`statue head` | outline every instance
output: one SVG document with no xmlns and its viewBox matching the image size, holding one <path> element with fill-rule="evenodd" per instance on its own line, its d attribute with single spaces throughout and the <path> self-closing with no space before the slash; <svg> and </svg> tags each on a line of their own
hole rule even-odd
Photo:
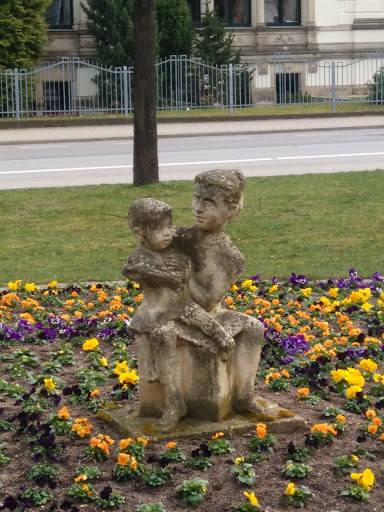
<svg viewBox="0 0 384 512">
<path fill-rule="evenodd" d="M 192 208 L 197 227 L 202 230 L 209 232 L 218 231 L 222 229 L 228 221 L 233 219 L 239 213 L 242 208 L 243 202 L 243 194 L 245 183 L 245 179 L 241 170 L 213 170 L 200 173 L 195 178 L 195 190 Z"/>
<path fill-rule="evenodd" d="M 172 224 L 172 208 L 167 204 L 153 198 L 141 198 L 134 201 L 128 211 L 128 220 L 129 226 L 135 236 L 141 244 L 153 250 L 161 250 L 168 246 L 172 241 L 173 237 Z"/>
</svg>

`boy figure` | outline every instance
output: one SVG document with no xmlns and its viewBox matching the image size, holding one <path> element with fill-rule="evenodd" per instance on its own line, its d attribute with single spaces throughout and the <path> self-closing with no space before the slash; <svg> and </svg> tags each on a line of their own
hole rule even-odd
<svg viewBox="0 0 384 512">
<path fill-rule="evenodd" d="M 186 407 L 181 392 L 181 386 L 176 353 L 176 340 L 179 335 L 191 342 L 196 344 L 199 337 L 194 335 L 187 339 L 185 326 L 196 328 L 216 343 L 223 360 L 228 359 L 228 352 L 234 345 L 233 339 L 220 324 L 201 307 L 192 300 L 187 286 L 191 276 L 191 264 L 190 259 L 171 246 L 173 238 L 172 217 L 172 208 L 164 202 L 151 198 L 143 198 L 135 201 L 129 209 L 128 217 L 129 227 L 141 245 L 128 258 L 122 272 L 124 276 L 141 284 L 144 292 L 144 298 L 130 325 L 131 330 L 138 335 L 146 334 L 138 337 L 146 356 L 146 369 L 142 368 L 149 383 L 158 380 L 163 385 L 166 409 L 160 422 L 161 427 L 174 426 L 186 413 Z M 203 337 L 202 344 L 207 345 L 207 339 Z"/>
</svg>

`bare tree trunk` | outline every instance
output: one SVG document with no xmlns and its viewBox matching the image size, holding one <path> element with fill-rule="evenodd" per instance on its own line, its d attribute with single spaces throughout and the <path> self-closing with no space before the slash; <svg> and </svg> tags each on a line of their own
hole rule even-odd
<svg viewBox="0 0 384 512">
<path fill-rule="evenodd" d="M 159 182 L 159 177 L 157 143 L 156 100 L 155 57 L 155 0 L 134 0 L 133 9 L 134 37 L 134 142 L 133 165 L 133 184 L 136 186 Z"/>
</svg>

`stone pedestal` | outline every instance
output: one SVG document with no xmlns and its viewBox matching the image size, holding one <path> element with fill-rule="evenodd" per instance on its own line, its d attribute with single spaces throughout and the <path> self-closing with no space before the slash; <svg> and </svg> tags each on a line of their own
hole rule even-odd
<svg viewBox="0 0 384 512">
<path fill-rule="evenodd" d="M 123 437 L 144 437 L 154 442 L 169 441 L 170 437 L 174 439 L 192 438 L 203 439 L 208 439 L 217 432 L 221 431 L 229 435 L 241 435 L 253 431 L 257 422 L 267 423 L 267 432 L 277 434 L 289 434 L 306 430 L 305 420 L 292 412 L 281 408 L 276 404 L 267 402 L 260 397 L 260 401 L 269 413 L 265 414 L 234 415 L 224 421 L 219 422 L 185 418 L 169 432 L 163 433 L 156 425 L 157 419 L 153 417 L 144 417 L 140 415 L 138 406 L 133 405 L 130 409 L 126 407 L 110 405 L 104 409 L 98 410 L 97 417 L 106 422 Z"/>
<path fill-rule="evenodd" d="M 180 339 L 177 348 L 177 355 L 180 366 L 180 386 L 187 409 L 187 416 L 201 420 L 215 421 L 223 421 L 231 412 L 231 401 L 233 381 L 231 370 L 232 363 L 230 359 L 224 362 L 219 356 L 217 352 L 207 347 L 193 345 Z M 147 382 L 145 358 L 148 353 L 144 343 L 139 348 L 139 363 L 140 415 L 144 417 L 160 417 L 165 409 L 164 394 L 163 387 L 160 382 Z"/>
</svg>

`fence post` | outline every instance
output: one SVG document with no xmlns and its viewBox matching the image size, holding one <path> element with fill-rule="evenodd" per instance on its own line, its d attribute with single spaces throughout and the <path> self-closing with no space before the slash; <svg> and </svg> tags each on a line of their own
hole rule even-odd
<svg viewBox="0 0 384 512">
<path fill-rule="evenodd" d="M 233 64 L 229 64 L 229 101 L 230 111 L 230 115 L 233 116 L 233 99 L 234 101 L 233 92 Z"/>
<path fill-rule="evenodd" d="M 128 75 L 127 66 L 123 66 L 123 83 L 124 103 L 124 115 L 126 119 L 128 116 Z"/>
<path fill-rule="evenodd" d="M 336 65 L 334 61 L 332 63 L 332 112 L 336 112 Z"/>
<path fill-rule="evenodd" d="M 15 91 L 15 103 L 16 119 L 20 121 L 20 107 L 19 82 L 19 78 L 18 69 L 14 67 L 14 71 Z"/>
</svg>

